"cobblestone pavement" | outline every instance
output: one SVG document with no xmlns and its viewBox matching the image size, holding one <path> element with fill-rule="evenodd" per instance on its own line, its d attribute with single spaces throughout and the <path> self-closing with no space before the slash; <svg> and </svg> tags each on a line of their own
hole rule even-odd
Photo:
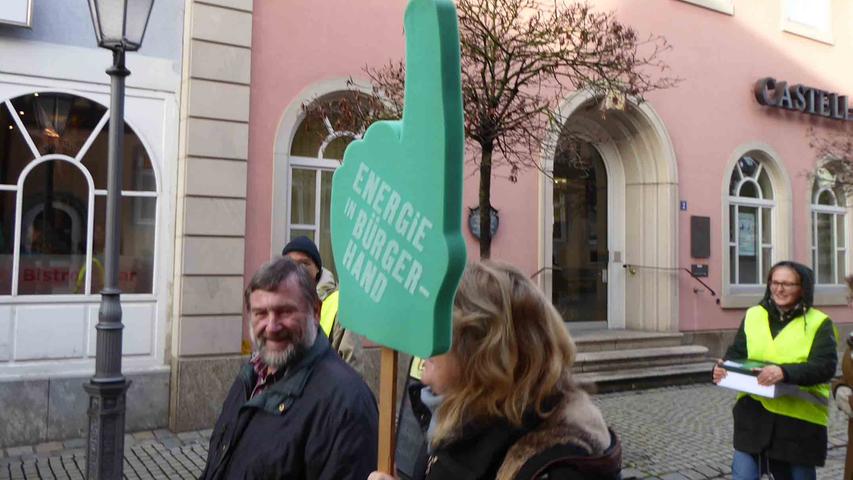
<svg viewBox="0 0 853 480">
<path fill-rule="evenodd" d="M 732 421 L 731 408 L 735 399 L 735 392 L 708 385 L 694 385 L 600 395 L 595 398 L 611 425 L 621 436 L 623 444 L 624 476 L 652 480 L 721 480 L 730 478 Z M 124 479 L 189 479 L 197 477 L 204 465 L 210 430 L 173 434 L 166 429 L 126 434 L 125 446 Z M 83 479 L 85 470 L 85 440 L 78 439 L 0 450 L 0 479 Z M 846 442 L 846 421 L 837 409 L 833 408 L 829 431 L 830 441 L 829 458 L 826 467 L 818 470 L 818 479 L 835 480 L 842 478 Z"/>
<path fill-rule="evenodd" d="M 620 434 L 623 445 L 624 477 L 634 476 L 645 479 L 681 480 L 731 479 L 732 419 L 731 409 L 736 399 L 736 392 L 710 385 L 694 385 L 683 387 L 673 387 L 651 390 L 600 395 L 595 398 L 609 424 Z M 829 457 L 826 466 L 818 471 L 817 479 L 836 480 L 842 479 L 847 440 L 847 421 L 833 404 L 831 411 L 829 430 Z"/>
</svg>

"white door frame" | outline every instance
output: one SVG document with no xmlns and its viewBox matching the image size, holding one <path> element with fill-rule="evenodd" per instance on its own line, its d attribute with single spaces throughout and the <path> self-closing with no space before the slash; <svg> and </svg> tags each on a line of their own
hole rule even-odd
<svg viewBox="0 0 853 480">
<path fill-rule="evenodd" d="M 609 254 L 607 269 L 607 329 L 625 329 L 625 276 L 622 260 L 624 253 L 625 232 L 624 209 L 615 207 L 625 203 L 625 181 L 621 157 L 615 145 L 597 124 L 586 121 L 580 121 L 572 125 L 572 130 L 583 139 L 590 142 L 598 151 L 604 164 L 607 177 L 607 222 L 608 236 L 607 247 Z M 540 284 L 548 297 L 552 299 L 553 259 L 553 225 L 554 221 L 553 200 L 553 182 L 549 176 L 553 176 L 554 162 L 554 155 L 549 155 L 544 163 L 546 175 L 540 175 L 543 195 L 540 202 L 543 206 L 544 245 L 542 263 L 546 268 L 539 277 Z"/>
<path fill-rule="evenodd" d="M 596 98 L 590 91 L 578 91 L 569 96 L 560 108 L 559 129 L 555 129 L 540 156 L 544 171 L 540 176 L 540 250 L 539 267 L 544 270 L 537 281 L 550 297 L 553 265 L 553 187 L 551 178 L 557 137 L 565 127 L 591 142 L 602 156 L 608 177 L 608 294 L 608 329 L 629 328 L 650 331 L 678 331 L 678 189 L 677 166 L 674 147 L 662 120 L 648 103 L 630 99 L 625 110 L 608 112 L 599 119 L 586 112 Z M 629 303 L 633 305 L 630 311 L 625 307 Z M 638 268 L 624 268 L 627 264 Z"/>
</svg>

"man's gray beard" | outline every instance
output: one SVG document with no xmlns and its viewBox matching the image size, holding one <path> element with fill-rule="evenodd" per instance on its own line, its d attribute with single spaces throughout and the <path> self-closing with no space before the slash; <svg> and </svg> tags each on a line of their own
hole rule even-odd
<svg viewBox="0 0 853 480">
<path fill-rule="evenodd" d="M 259 346 L 259 353 L 262 359 L 267 366 L 275 370 L 280 370 L 288 366 L 293 360 L 302 356 L 307 349 L 305 346 L 300 343 L 298 344 L 292 344 L 283 351 L 273 352 L 267 351 L 266 346 Z"/>
<path fill-rule="evenodd" d="M 256 336 L 253 329 L 250 328 L 250 334 L 251 340 L 255 348 L 266 365 L 274 370 L 279 370 L 286 367 L 292 362 L 302 357 L 303 355 L 313 343 L 312 336 L 316 341 L 316 336 L 311 334 L 315 331 L 310 326 L 304 330 L 303 337 L 288 346 L 285 350 L 277 352 L 269 352 L 266 348 Z"/>
</svg>

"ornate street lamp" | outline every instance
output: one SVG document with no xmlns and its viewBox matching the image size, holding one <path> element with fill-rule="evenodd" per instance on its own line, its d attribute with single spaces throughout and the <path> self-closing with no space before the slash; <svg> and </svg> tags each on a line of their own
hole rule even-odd
<svg viewBox="0 0 853 480">
<path fill-rule="evenodd" d="M 106 216 L 105 275 L 97 327 L 96 366 L 94 375 L 84 387 L 89 395 L 89 427 L 87 447 L 87 479 L 122 479 L 125 409 L 125 394 L 130 382 L 121 374 L 122 334 L 120 291 L 118 283 L 120 234 L 120 198 L 122 183 L 125 77 L 130 74 L 125 65 L 125 51 L 138 51 L 142 42 L 154 0 L 89 0 L 89 6 L 99 47 L 113 50 L 113 65 L 105 71 L 111 78 L 110 119 L 108 137 L 108 174 Z"/>
</svg>

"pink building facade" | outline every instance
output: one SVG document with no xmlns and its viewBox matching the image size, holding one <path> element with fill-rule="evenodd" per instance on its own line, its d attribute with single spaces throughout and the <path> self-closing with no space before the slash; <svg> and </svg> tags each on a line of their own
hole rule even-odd
<svg viewBox="0 0 853 480">
<path fill-rule="evenodd" d="M 853 34 L 849 27 L 853 6 L 842 0 L 799 1 L 795 0 L 595 0 L 594 8 L 611 11 L 642 35 L 663 35 L 674 48 L 663 56 L 681 82 L 674 88 L 651 93 L 643 103 L 630 102 L 624 110 L 603 112 L 597 99 L 582 90 L 568 95 L 562 102 L 563 125 L 549 136 L 569 132 L 581 139 L 581 166 L 545 147 L 538 160 L 549 174 L 527 169 L 513 184 L 500 169 L 493 180 L 492 203 L 499 219 L 491 257 L 515 264 L 536 279 L 563 314 L 570 326 L 689 333 L 696 342 L 715 346 L 738 326 L 745 308 L 760 301 L 767 270 L 776 261 L 791 259 L 814 267 L 818 275 L 817 305 L 839 323 L 852 322 L 842 278 L 853 273 L 851 199 L 831 186 L 833 164 L 810 145 L 813 139 L 853 131 L 853 113 L 843 97 L 853 94 Z M 301 105 L 346 92 L 349 77 L 366 86 L 362 67 L 382 65 L 403 55 L 403 0 L 319 1 L 309 2 L 255 2 L 253 17 L 245 267 L 245 279 L 295 235 L 307 234 L 319 244 L 324 257 L 330 256 L 328 218 L 330 181 L 347 141 L 358 134 L 335 125 L 305 122 Z M 474 165 L 467 163 L 464 204 L 476 207 L 478 179 Z M 477 240 L 466 226 L 469 259 L 477 259 Z"/>
</svg>

